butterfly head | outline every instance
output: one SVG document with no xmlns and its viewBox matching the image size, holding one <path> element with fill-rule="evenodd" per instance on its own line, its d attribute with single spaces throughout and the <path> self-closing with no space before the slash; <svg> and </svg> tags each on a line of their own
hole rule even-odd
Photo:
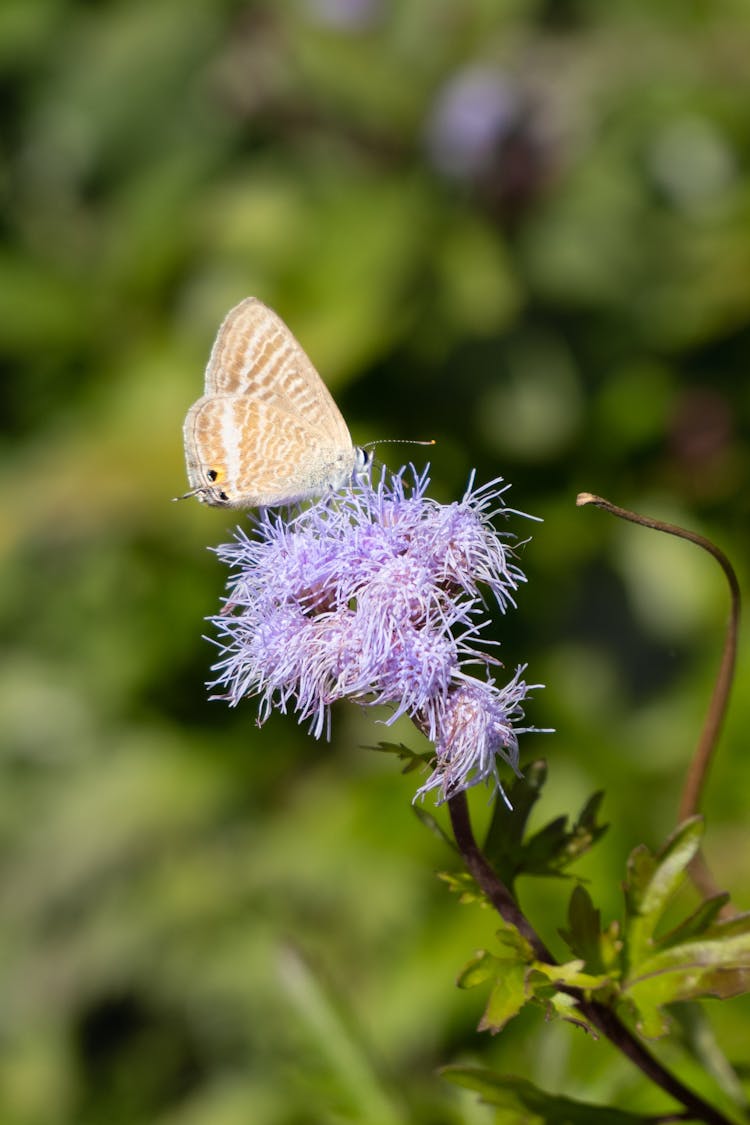
<svg viewBox="0 0 750 1125">
<path fill-rule="evenodd" d="M 357 446 L 354 449 L 354 463 L 352 473 L 353 477 L 356 478 L 367 473 L 372 465 L 374 456 L 372 451 L 363 447 Z"/>
<path fill-rule="evenodd" d="M 202 503 L 215 507 L 231 507 L 236 506 L 227 490 L 227 475 L 225 470 L 217 468 L 202 468 L 197 475 L 200 482 L 186 493 L 172 499 L 179 500 L 194 497 Z"/>
<path fill-rule="evenodd" d="M 204 471 L 207 484 L 199 488 L 195 493 L 199 501 L 218 507 L 228 507 L 232 505 L 232 500 L 226 489 L 226 471 L 218 468 L 210 468 Z"/>
</svg>

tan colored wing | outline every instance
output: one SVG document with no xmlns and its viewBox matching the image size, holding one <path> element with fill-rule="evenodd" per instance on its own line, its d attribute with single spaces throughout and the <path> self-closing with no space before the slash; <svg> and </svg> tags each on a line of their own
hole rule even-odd
<svg viewBox="0 0 750 1125">
<path fill-rule="evenodd" d="M 309 358 L 281 318 L 255 297 L 249 297 L 228 312 L 220 328 L 210 356 L 205 375 L 205 395 L 246 395 L 258 401 L 280 400 L 288 413 L 296 415 L 311 429 L 333 445 L 344 447 L 351 444 L 348 428 L 332 397 Z"/>
<path fill-rule="evenodd" d="M 354 472 L 355 452 L 347 432 L 347 443 L 336 445 L 285 408 L 283 399 L 258 400 L 251 395 L 210 395 L 198 400 L 186 415 L 184 431 L 187 471 L 191 489 L 204 490 L 201 499 L 210 504 L 240 508 L 293 503 L 343 486 Z"/>
</svg>

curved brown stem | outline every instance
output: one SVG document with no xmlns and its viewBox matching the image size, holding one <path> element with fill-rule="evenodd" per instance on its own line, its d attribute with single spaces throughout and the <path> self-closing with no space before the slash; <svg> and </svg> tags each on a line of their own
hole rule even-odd
<svg viewBox="0 0 750 1125">
<path fill-rule="evenodd" d="M 574 997 L 581 1015 L 637 1066 L 652 1081 L 686 1108 L 690 1118 L 712 1125 L 731 1125 L 730 1120 L 693 1092 L 662 1066 L 608 1007 L 595 1001 L 588 1000 L 580 990 L 560 986 L 560 990 Z M 537 959 L 555 965 L 555 959 L 523 913 L 512 894 L 493 869 L 475 841 L 471 825 L 466 794 L 461 792 L 447 800 L 455 840 L 467 869 L 502 918 L 517 928 L 530 944 Z"/>
<path fill-rule="evenodd" d="M 679 805 L 678 819 L 680 823 L 699 812 L 702 793 L 727 709 L 736 660 L 741 601 L 740 589 L 736 574 L 727 556 L 711 541 L 690 530 L 624 509 L 603 498 L 590 493 L 580 493 L 576 501 L 578 506 L 593 505 L 630 522 L 687 540 L 709 553 L 721 566 L 729 586 L 731 604 L 720 665 L 701 734 L 687 773 Z M 691 863 L 690 872 L 696 887 L 706 897 L 716 896 L 721 891 L 700 854 Z M 724 913 L 733 913 L 733 908 L 725 908 Z"/>
</svg>

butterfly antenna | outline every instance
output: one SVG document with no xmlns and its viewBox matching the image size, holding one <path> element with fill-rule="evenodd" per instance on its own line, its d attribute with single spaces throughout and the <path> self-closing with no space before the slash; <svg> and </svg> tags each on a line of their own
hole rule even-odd
<svg viewBox="0 0 750 1125">
<path fill-rule="evenodd" d="M 182 500 L 187 499 L 193 497 L 202 491 L 204 491 L 205 486 L 200 486 L 185 493 L 181 495 L 170 498 L 173 502 Z"/>
<path fill-rule="evenodd" d="M 380 444 L 412 444 L 424 446 L 432 446 L 436 444 L 436 439 L 423 440 L 407 439 L 379 439 L 364 443 L 363 449 Z"/>
</svg>

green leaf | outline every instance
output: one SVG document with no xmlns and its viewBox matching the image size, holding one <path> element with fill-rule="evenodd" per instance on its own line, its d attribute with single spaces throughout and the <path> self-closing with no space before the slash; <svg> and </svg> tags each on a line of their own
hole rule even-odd
<svg viewBox="0 0 750 1125">
<path fill-rule="evenodd" d="M 589 799 L 573 825 L 568 830 L 566 817 L 557 818 L 544 827 L 526 842 L 519 868 L 519 873 L 554 876 L 559 876 L 593 845 L 607 831 L 607 825 L 596 825 L 596 814 L 604 795 L 598 791 Z"/>
<path fill-rule="evenodd" d="M 717 918 L 721 910 L 730 900 L 730 896 L 727 892 L 717 895 L 702 902 L 692 914 L 669 933 L 658 939 L 659 946 L 663 947 L 683 943 L 691 938 L 705 933 Z"/>
<path fill-rule="evenodd" d="M 493 1034 L 499 1032 L 521 1009 L 529 999 L 526 983 L 525 966 L 519 962 L 506 961 L 497 963 L 504 969 L 497 974 L 494 985 L 491 990 L 487 1005 L 478 1026 L 479 1031 L 489 1030 Z"/>
<path fill-rule="evenodd" d="M 498 971 L 498 966 L 502 963 L 499 958 L 485 950 L 481 950 L 469 961 L 460 974 L 457 981 L 458 988 L 470 989 L 494 979 Z"/>
<path fill-rule="evenodd" d="M 582 961 L 572 961 L 562 965 L 554 965 L 535 960 L 531 945 L 513 926 L 505 925 L 497 934 L 498 942 L 503 948 L 503 955 L 497 956 L 484 950 L 477 953 L 465 966 L 458 979 L 458 986 L 467 989 L 490 983 L 491 989 L 487 1005 L 478 1029 L 497 1032 L 530 1001 L 536 1001 L 544 1008 L 548 1018 L 558 1016 L 591 1030 L 577 1008 L 575 999 L 559 988 L 576 988 L 590 992 L 610 986 L 611 982 L 607 975 L 596 976 L 586 973 Z"/>
<path fill-rule="evenodd" d="M 750 913 L 726 920 L 717 917 L 728 896 L 722 894 L 705 901 L 670 932 L 658 938 L 654 935 L 666 905 L 681 883 L 686 868 L 699 847 L 702 825 L 700 818 L 694 818 L 680 827 L 657 855 L 642 846 L 633 852 L 628 864 L 629 881 L 626 887 L 627 922 L 622 941 L 615 921 L 603 933 L 600 915 L 587 891 L 578 885 L 571 894 L 568 913 L 568 928 L 559 932 L 579 961 L 560 967 L 534 965 L 534 972 L 559 985 L 597 992 L 602 1003 L 618 997 L 628 1005 L 640 1032 L 647 1037 L 662 1037 L 669 1029 L 669 1020 L 663 1010 L 669 1004 L 708 996 L 723 998 L 750 990 Z M 620 981 L 623 963 L 628 966 L 626 979 Z M 538 987 L 534 995 L 542 997 Z"/>
<path fill-rule="evenodd" d="M 600 913 L 595 907 L 588 892 L 581 885 L 577 885 L 572 892 L 569 904 L 568 917 L 569 926 L 568 930 L 560 929 L 560 934 L 574 954 L 583 959 L 589 971 L 596 974 L 606 973 L 610 975 L 619 974 L 622 942 L 619 936 L 618 922 L 614 922 L 602 933 Z"/>
<path fill-rule="evenodd" d="M 604 790 L 598 790 L 587 801 L 578 817 L 577 826 L 582 829 L 586 829 L 591 832 L 598 832 L 602 829 L 596 822 L 596 818 L 604 798 Z"/>
<path fill-rule="evenodd" d="M 716 921 L 709 926 L 703 936 L 710 938 L 724 938 L 750 933 L 750 912 L 745 912 L 725 919 L 721 919 Z"/>
<path fill-rule="evenodd" d="M 577 885 L 572 892 L 568 909 L 568 919 L 569 927 L 567 931 L 560 930 L 561 935 L 573 953 L 582 958 L 586 964 L 601 970 L 600 947 L 601 919 L 599 910 L 595 907 L 589 894 L 581 885 Z"/>
<path fill-rule="evenodd" d="M 698 850 L 703 828 L 701 817 L 694 817 L 682 824 L 658 854 L 654 855 L 643 846 L 635 850 L 629 860 L 626 893 L 625 961 L 628 967 L 620 993 L 633 1009 L 638 1028 L 645 1037 L 658 1037 L 667 1033 L 670 1024 L 662 1009 L 672 1003 L 706 997 L 727 998 L 750 990 L 750 915 L 725 920 L 717 917 L 727 899 L 727 895 L 718 895 L 704 902 L 679 925 L 661 937 L 654 936 L 664 909 L 684 879 L 687 866 Z"/>
<path fill-rule="evenodd" d="M 551 821 L 529 838 L 523 848 L 523 862 L 520 869 L 527 873 L 557 875 L 560 869 L 557 858 L 566 848 L 568 836 L 567 830 L 568 818 L 563 815 Z"/>
<path fill-rule="evenodd" d="M 434 816 L 418 805 L 412 805 L 412 809 L 418 820 L 436 836 L 449 846 L 454 852 L 458 850 L 454 841 L 443 828 Z"/>
<path fill-rule="evenodd" d="M 597 990 L 612 983 L 608 974 L 599 974 L 595 975 L 584 972 L 584 961 L 577 960 L 558 965 L 553 965 L 542 962 L 535 962 L 534 971 L 554 984 L 588 991 Z"/>
<path fill-rule="evenodd" d="M 529 994 L 526 984 L 527 964 L 520 958 L 499 958 L 486 951 L 480 951 L 465 967 L 458 979 L 458 986 L 467 989 L 491 982 L 491 990 L 485 1010 L 478 1026 L 478 1031 L 489 1030 L 494 1034 L 501 1030 L 521 1009 L 528 1002 Z"/>
<path fill-rule="evenodd" d="M 702 817 L 692 817 L 681 825 L 655 856 L 643 845 L 633 850 L 628 862 L 628 877 L 625 889 L 627 918 L 626 925 L 627 954 L 630 965 L 636 965 L 650 954 L 655 931 L 665 907 L 685 878 L 685 870 L 698 850 L 703 831 Z"/>
<path fill-rule="evenodd" d="M 503 923 L 502 927 L 495 934 L 500 945 L 513 952 L 527 964 L 531 964 L 534 959 L 534 953 L 531 944 L 514 926 L 508 923 Z"/>
<path fill-rule="evenodd" d="M 660 1001 L 652 1001 L 647 993 L 628 997 L 632 1002 L 628 1007 L 632 1014 L 638 1032 L 646 1039 L 657 1039 L 662 1038 L 669 1033 L 671 1025 L 668 1016 L 662 1009 Z"/>
<path fill-rule="evenodd" d="M 476 903 L 484 907 L 489 907 L 490 903 L 483 891 L 481 891 L 472 876 L 465 872 L 454 873 L 448 872 L 438 872 L 437 877 L 446 884 L 451 892 L 459 895 L 459 901 L 463 904 Z"/>
<path fill-rule="evenodd" d="M 642 982 L 659 980 L 663 982 L 678 978 L 685 978 L 681 987 L 691 987 L 690 978 L 696 982 L 707 974 L 745 972 L 750 971 L 750 935 L 744 934 L 713 940 L 696 940 L 662 950 L 639 964 L 637 976 L 630 976 L 626 983 L 626 988 L 631 988 Z M 709 995 L 726 996 L 735 993 L 723 991 L 719 992 L 710 991 Z M 683 999 L 692 998 L 696 993 L 691 992 L 674 998 Z"/>
<path fill-rule="evenodd" d="M 518 860 L 529 816 L 540 795 L 546 780 L 547 772 L 546 762 L 540 759 L 530 764 L 526 769 L 523 777 L 514 779 L 507 792 L 510 809 L 501 801 L 496 801 L 483 849 L 485 856 L 506 884 L 511 888 L 518 869 Z"/>
<path fill-rule="evenodd" d="M 529 968 L 536 965 L 531 945 L 515 927 L 504 923 L 496 935 L 504 954 L 499 957 L 486 951 L 479 951 L 465 966 L 458 979 L 459 987 L 467 989 L 491 982 L 491 987 L 487 1005 L 478 1026 L 479 1031 L 489 1030 L 493 1034 L 501 1030 L 534 995 Z M 545 979 L 544 988 L 550 988 Z"/>
<path fill-rule="evenodd" d="M 495 1119 L 503 1125 L 603 1125 L 642 1125 L 652 1119 L 606 1106 L 576 1101 L 562 1096 L 549 1094 L 523 1079 L 512 1076 L 498 1075 L 483 1067 L 451 1066 L 442 1069 L 440 1073 L 455 1084 L 476 1091 L 484 1101 L 502 1111 Z"/>
<path fill-rule="evenodd" d="M 724 999 L 750 990 L 750 935 L 746 932 L 713 939 L 696 940 L 667 948 L 640 962 L 636 976 L 632 976 L 624 983 L 623 994 L 636 1006 L 639 1030 L 648 1037 L 657 1037 L 668 1031 L 669 1023 L 659 1010 L 664 1006 L 679 1001 L 711 996 Z"/>
<path fill-rule="evenodd" d="M 568 993 L 556 991 L 542 998 L 537 990 L 535 998 L 543 1002 L 545 1009 L 545 1014 L 548 1021 L 554 1018 L 562 1019 L 579 1027 L 592 1035 L 595 1039 L 599 1037 L 599 1032 L 591 1022 L 583 1015 L 575 999 Z"/>
<path fill-rule="evenodd" d="M 608 830 L 608 825 L 597 824 L 597 815 L 604 798 L 604 791 L 596 791 L 588 800 L 581 811 L 569 835 L 566 852 L 567 866 L 589 850 Z"/>
<path fill-rule="evenodd" d="M 411 772 L 431 762 L 434 756 L 433 752 L 415 752 L 402 743 L 394 743 L 386 741 L 381 741 L 377 745 L 365 747 L 375 752 L 393 754 L 405 763 L 402 770 L 404 774 Z"/>
<path fill-rule="evenodd" d="M 483 849 L 484 853 L 505 883 L 512 889 L 515 881 L 520 874 L 558 877 L 578 858 L 587 851 L 606 832 L 606 826 L 597 824 L 596 817 L 604 794 L 596 792 L 586 803 L 573 826 L 569 829 L 567 817 L 561 816 L 550 822 L 523 843 L 530 812 L 539 797 L 546 778 L 546 763 L 541 760 L 532 764 L 526 771 L 524 777 L 515 780 L 508 793 L 511 809 L 497 802 Z"/>
<path fill-rule="evenodd" d="M 504 956 L 499 957 L 484 950 L 478 951 L 461 972 L 458 981 L 459 987 L 469 988 L 485 982 L 495 974 L 500 973 L 509 964 L 520 964 L 524 970 L 534 962 L 532 949 L 527 940 L 513 926 L 507 925 L 497 932 L 498 943 L 503 947 Z M 509 958 L 508 953 L 514 955 Z"/>
</svg>

